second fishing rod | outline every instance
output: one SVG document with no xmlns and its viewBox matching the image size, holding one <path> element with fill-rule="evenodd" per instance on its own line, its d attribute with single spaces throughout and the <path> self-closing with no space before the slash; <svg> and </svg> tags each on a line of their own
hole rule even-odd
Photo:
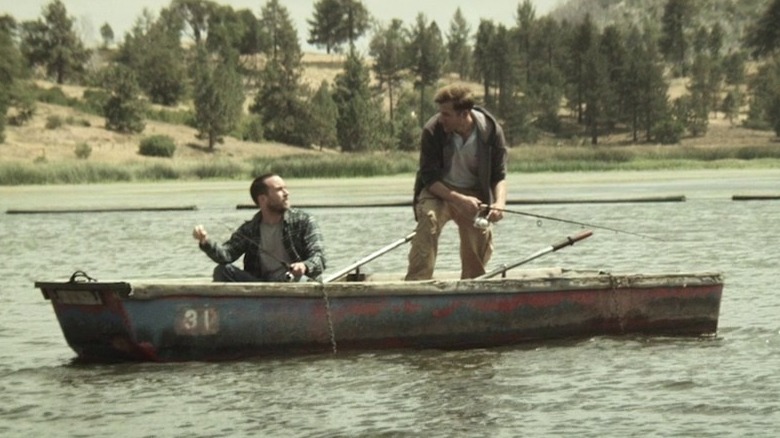
<svg viewBox="0 0 780 438">
<path fill-rule="evenodd" d="M 494 210 L 504 213 L 530 217 L 542 220 L 547 220 L 576 225 L 583 227 L 600 229 L 639 237 L 659 241 L 664 241 L 664 239 L 644 234 L 611 227 L 561 218 L 538 214 L 504 208 L 504 209 L 492 207 L 486 204 L 481 204 L 480 207 L 485 210 Z"/>
</svg>

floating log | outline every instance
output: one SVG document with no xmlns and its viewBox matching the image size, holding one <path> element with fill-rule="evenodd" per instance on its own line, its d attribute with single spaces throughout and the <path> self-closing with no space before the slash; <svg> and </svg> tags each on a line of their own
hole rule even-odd
<svg viewBox="0 0 780 438">
<path fill-rule="evenodd" d="M 675 195 L 673 196 L 639 197 L 633 198 L 613 198 L 591 199 L 521 199 L 509 200 L 506 204 L 525 205 L 564 204 L 596 204 L 619 203 L 653 203 L 676 202 L 685 202 L 687 198 L 683 195 Z"/>
<path fill-rule="evenodd" d="M 650 203 L 673 202 L 686 202 L 686 197 L 682 195 L 676 196 L 643 197 L 637 198 L 615 198 L 593 199 L 511 199 L 507 201 L 507 205 L 535 205 L 558 204 L 595 204 L 618 203 Z M 371 208 L 394 207 L 411 207 L 411 201 L 402 201 L 400 202 L 354 203 L 345 204 L 341 203 L 325 204 L 296 204 L 295 207 L 304 209 L 325 208 Z M 238 209 L 257 209 L 257 206 L 253 204 L 240 204 L 235 207 Z"/>
<path fill-rule="evenodd" d="M 99 213 L 122 212 L 153 212 L 176 211 L 188 211 L 197 210 L 197 206 L 175 206 L 173 207 L 128 207 L 106 208 L 90 208 L 68 209 L 10 209 L 5 212 L 8 214 L 51 214 L 74 213 Z"/>
<path fill-rule="evenodd" d="M 780 200 L 780 195 L 733 195 L 732 198 L 733 201 L 753 201 L 760 200 L 758 201 L 775 200 Z"/>
</svg>

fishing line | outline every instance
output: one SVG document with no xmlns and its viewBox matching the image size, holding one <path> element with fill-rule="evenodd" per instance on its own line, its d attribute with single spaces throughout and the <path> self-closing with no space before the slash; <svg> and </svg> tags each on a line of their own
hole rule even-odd
<svg viewBox="0 0 780 438">
<path fill-rule="evenodd" d="M 514 210 L 496 208 L 481 203 L 482 208 L 518 215 L 536 218 L 539 219 L 536 224 L 541 227 L 541 220 L 550 220 L 565 223 L 577 225 L 584 227 L 595 228 L 616 232 L 659 241 L 665 241 L 664 239 L 647 235 L 610 227 L 603 226 L 582 222 L 548 216 L 537 214 Z"/>
</svg>

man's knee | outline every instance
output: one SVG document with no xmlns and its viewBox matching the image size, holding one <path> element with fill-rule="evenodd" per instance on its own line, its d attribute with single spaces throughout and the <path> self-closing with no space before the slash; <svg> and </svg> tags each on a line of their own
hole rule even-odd
<svg viewBox="0 0 780 438">
<path fill-rule="evenodd" d="M 226 282 L 233 281 L 232 271 L 235 267 L 231 264 L 218 264 L 213 271 L 213 281 L 218 282 Z"/>
</svg>

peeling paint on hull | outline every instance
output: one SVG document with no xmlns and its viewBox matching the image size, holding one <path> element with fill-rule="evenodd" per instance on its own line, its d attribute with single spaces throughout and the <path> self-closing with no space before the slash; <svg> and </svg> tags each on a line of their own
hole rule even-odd
<svg viewBox="0 0 780 438">
<path fill-rule="evenodd" d="M 288 284 L 284 283 L 223 284 L 198 281 L 88 282 L 36 282 L 46 299 L 50 299 L 66 340 L 81 359 L 93 361 L 153 361 L 228 360 L 249 357 L 325 352 L 333 352 L 334 340 L 338 351 L 419 348 L 458 349 L 499 346 L 554 339 L 633 334 L 687 336 L 716 334 L 723 284 L 720 274 L 631 275 L 576 271 L 561 271 L 534 276 L 474 281 L 433 281 L 419 282 L 381 281 Z"/>
</svg>

